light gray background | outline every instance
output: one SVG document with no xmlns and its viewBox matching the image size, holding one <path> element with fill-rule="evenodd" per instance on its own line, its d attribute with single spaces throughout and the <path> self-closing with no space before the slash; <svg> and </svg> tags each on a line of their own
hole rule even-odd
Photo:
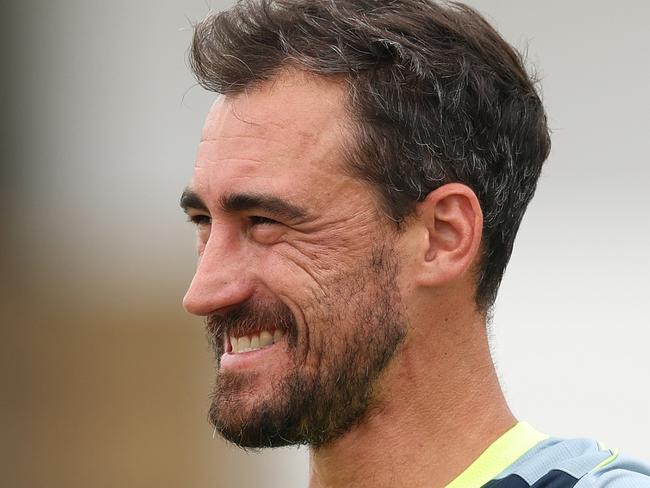
<svg viewBox="0 0 650 488">
<path fill-rule="evenodd" d="M 212 376 L 211 358 L 203 339 L 202 322 L 181 312 L 180 300 L 194 267 L 193 233 L 177 206 L 180 191 L 189 179 L 202 121 L 213 97 L 196 86 L 184 60 L 191 35 L 190 22 L 223 5 L 218 1 L 12 1 L 4 14 L 5 86 L 2 96 L 8 114 L 3 175 L 5 237 L 3 245 L 3 322 L 0 355 L 2 378 L 0 477 L 6 487 L 190 486 L 297 487 L 306 485 L 306 452 L 291 449 L 248 455 L 215 439 L 205 419 Z M 510 42 L 525 50 L 542 78 L 543 92 L 553 131 L 553 150 L 523 225 L 495 308 L 493 348 L 506 393 L 517 416 L 554 435 L 594 437 L 650 461 L 650 392 L 650 322 L 648 318 L 650 211 L 648 143 L 650 4 L 640 1 L 484 1 L 469 2 L 487 15 Z"/>
</svg>

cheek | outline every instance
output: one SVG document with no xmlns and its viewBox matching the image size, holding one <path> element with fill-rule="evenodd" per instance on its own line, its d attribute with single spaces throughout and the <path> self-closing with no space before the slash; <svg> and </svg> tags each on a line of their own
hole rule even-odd
<svg viewBox="0 0 650 488">
<path fill-rule="evenodd" d="M 306 320 L 313 320 L 324 313 L 323 307 L 325 303 L 329 301 L 331 292 L 326 285 L 337 271 L 335 263 L 328 260 L 307 256 L 288 246 L 278 246 L 276 250 L 261 261 L 263 270 L 260 275 L 263 280 L 273 280 L 272 284 L 267 281 L 281 297 L 294 303 L 305 316 Z"/>
<path fill-rule="evenodd" d="M 334 280 L 339 275 L 355 267 L 366 252 L 349 245 L 342 237 L 337 239 L 318 239 L 303 240 L 292 242 L 290 248 L 285 251 L 285 257 L 293 265 L 309 275 L 318 287 L 323 287 L 326 283 Z"/>
<path fill-rule="evenodd" d="M 317 299 L 319 287 L 319 279 L 303 261 L 296 258 L 291 250 L 281 248 L 285 245 L 281 244 L 272 249 L 261 249 L 253 254 L 251 262 L 255 267 L 255 274 L 264 287 L 292 308 L 297 319 L 301 319 L 296 314 L 297 310 L 301 313 Z"/>
</svg>

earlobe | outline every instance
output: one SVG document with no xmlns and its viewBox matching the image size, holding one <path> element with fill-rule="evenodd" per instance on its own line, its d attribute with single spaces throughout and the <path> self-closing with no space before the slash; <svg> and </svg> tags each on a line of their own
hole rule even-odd
<svg viewBox="0 0 650 488">
<path fill-rule="evenodd" d="M 419 283 L 423 286 L 439 286 L 464 276 L 474 263 L 479 253 L 482 235 L 483 216 L 477 196 L 468 186 L 457 183 L 444 185 L 430 193 L 425 200 L 418 204 L 417 214 L 421 225 L 425 228 L 428 239 L 420 259 Z"/>
</svg>

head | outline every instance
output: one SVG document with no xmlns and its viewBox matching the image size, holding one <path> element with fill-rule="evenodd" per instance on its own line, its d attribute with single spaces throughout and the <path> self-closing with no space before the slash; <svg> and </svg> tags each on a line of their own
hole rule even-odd
<svg viewBox="0 0 650 488">
<path fill-rule="evenodd" d="M 212 108 L 204 129 L 192 186 L 183 197 L 183 206 L 198 226 L 200 263 L 184 304 L 191 312 L 208 316 L 208 332 L 220 362 L 210 419 L 226 437 L 241 445 L 262 447 L 296 443 L 322 445 L 342 434 L 380 402 L 383 375 L 404 346 L 422 287 L 430 291 L 429 303 L 446 295 L 439 290 L 461 290 L 463 303 L 484 315 L 494 301 L 520 223 L 550 147 L 545 115 L 538 95 L 518 55 L 480 15 L 467 6 L 421 0 L 315 1 L 240 1 L 229 11 L 209 17 L 196 26 L 190 60 L 200 84 L 223 95 Z M 235 354 L 242 344 L 252 340 L 260 350 Z M 422 255 L 422 266 L 413 269 L 416 255 Z M 277 341 L 266 344 L 273 333 Z"/>
</svg>

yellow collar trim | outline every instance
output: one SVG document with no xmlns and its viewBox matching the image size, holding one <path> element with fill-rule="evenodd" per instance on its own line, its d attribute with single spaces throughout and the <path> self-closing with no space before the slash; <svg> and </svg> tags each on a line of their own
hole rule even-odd
<svg viewBox="0 0 650 488">
<path fill-rule="evenodd" d="M 450 483 L 445 488 L 480 488 L 507 468 L 526 452 L 540 442 L 550 436 L 538 432 L 526 422 L 519 422 L 490 445 L 475 461 Z"/>
</svg>

